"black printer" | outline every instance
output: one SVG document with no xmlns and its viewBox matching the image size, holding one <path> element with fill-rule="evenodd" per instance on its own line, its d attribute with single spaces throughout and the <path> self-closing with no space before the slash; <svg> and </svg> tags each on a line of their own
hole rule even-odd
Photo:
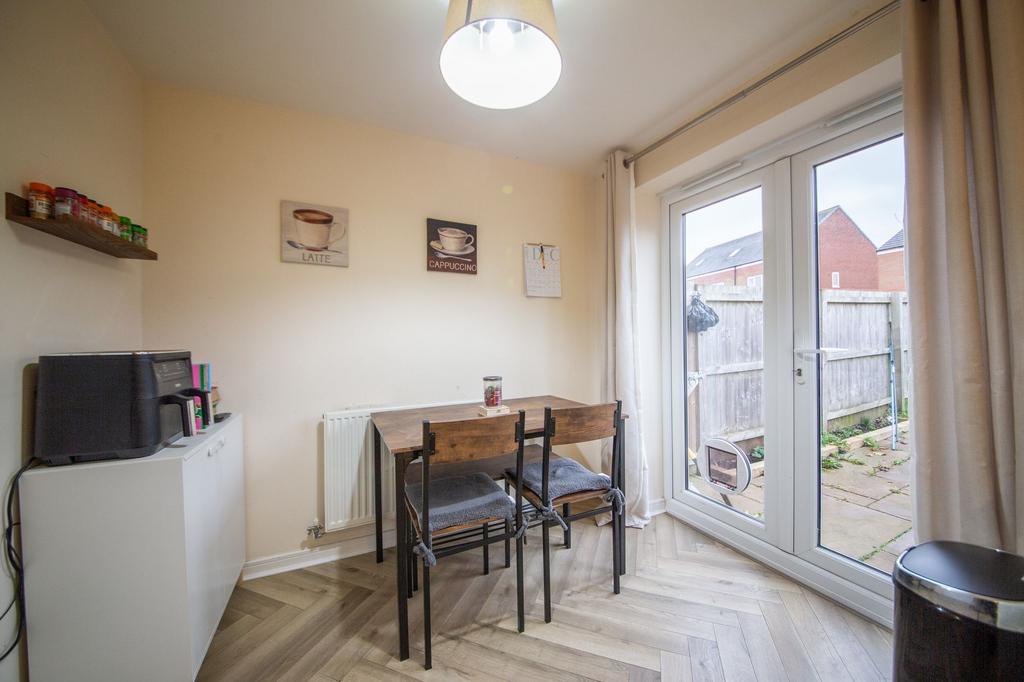
<svg viewBox="0 0 1024 682">
<path fill-rule="evenodd" d="M 182 437 L 196 433 L 194 398 L 201 398 L 203 426 L 208 425 L 211 418 L 209 393 L 193 386 L 191 355 L 189 351 L 133 351 L 129 352 L 81 353 L 40 356 L 36 400 L 35 456 L 48 465 L 58 465 L 97 460 L 146 457 Z"/>
</svg>

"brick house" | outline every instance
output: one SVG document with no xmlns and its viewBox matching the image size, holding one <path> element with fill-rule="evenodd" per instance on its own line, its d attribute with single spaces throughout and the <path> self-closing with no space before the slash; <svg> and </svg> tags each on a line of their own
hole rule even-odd
<svg viewBox="0 0 1024 682">
<path fill-rule="evenodd" d="M 881 246 L 877 250 L 879 277 L 879 290 L 886 291 L 906 291 L 904 256 L 904 230 L 901 229 Z"/>
<path fill-rule="evenodd" d="M 838 205 L 818 213 L 819 275 L 819 286 L 824 289 L 877 290 L 879 286 L 879 265 L 875 245 Z M 708 248 L 687 265 L 686 272 L 688 285 L 721 285 L 759 287 L 763 285 L 763 234 L 757 232 Z"/>
</svg>

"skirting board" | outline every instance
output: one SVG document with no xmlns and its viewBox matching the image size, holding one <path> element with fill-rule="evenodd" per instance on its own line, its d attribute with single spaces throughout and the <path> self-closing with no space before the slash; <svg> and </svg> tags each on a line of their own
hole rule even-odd
<svg viewBox="0 0 1024 682">
<path fill-rule="evenodd" d="M 241 579 L 244 581 L 316 565 L 371 552 L 375 550 L 374 535 L 369 535 L 353 538 L 314 548 L 249 560 L 244 564 Z M 666 503 L 664 498 L 649 501 L 649 513 L 652 517 L 666 512 Z M 384 535 L 384 547 L 393 547 L 395 543 L 395 535 L 393 530 L 385 530 Z"/>
<path fill-rule="evenodd" d="M 368 535 L 344 540 L 331 544 L 292 552 L 247 560 L 243 567 L 241 578 L 244 581 L 277 574 L 372 552 L 375 550 L 375 541 L 373 533 Z M 395 530 L 386 530 L 383 535 L 384 548 L 395 546 Z"/>
</svg>

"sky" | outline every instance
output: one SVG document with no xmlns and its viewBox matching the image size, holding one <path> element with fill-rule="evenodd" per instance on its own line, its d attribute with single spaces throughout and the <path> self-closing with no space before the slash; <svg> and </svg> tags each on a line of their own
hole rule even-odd
<svg viewBox="0 0 1024 682">
<path fill-rule="evenodd" d="M 902 137 L 898 137 L 816 166 L 816 199 L 818 211 L 838 204 L 878 247 L 901 229 L 904 215 L 904 162 Z M 761 230 L 761 190 L 758 188 L 686 214 L 686 262 L 691 262 L 703 249 Z"/>
</svg>

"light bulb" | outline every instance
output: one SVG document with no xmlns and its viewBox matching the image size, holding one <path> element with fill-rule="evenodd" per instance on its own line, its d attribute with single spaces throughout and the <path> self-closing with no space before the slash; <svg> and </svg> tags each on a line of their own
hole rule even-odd
<svg viewBox="0 0 1024 682">
<path fill-rule="evenodd" d="M 559 80 L 562 68 L 551 0 L 531 0 L 527 2 L 511 2 L 507 0 L 473 0 L 471 6 L 476 14 L 468 15 L 466 0 L 451 0 L 445 42 L 441 50 L 439 64 L 444 81 L 457 95 L 476 105 L 493 109 L 510 109 L 525 106 L 537 101 L 549 93 Z M 495 14 L 499 11 L 508 12 L 510 7 L 523 15 Z"/>
<path fill-rule="evenodd" d="M 515 44 L 515 39 L 507 20 L 495 20 L 494 25 L 489 33 L 488 46 L 493 53 L 500 56 L 509 54 L 514 48 Z"/>
</svg>

